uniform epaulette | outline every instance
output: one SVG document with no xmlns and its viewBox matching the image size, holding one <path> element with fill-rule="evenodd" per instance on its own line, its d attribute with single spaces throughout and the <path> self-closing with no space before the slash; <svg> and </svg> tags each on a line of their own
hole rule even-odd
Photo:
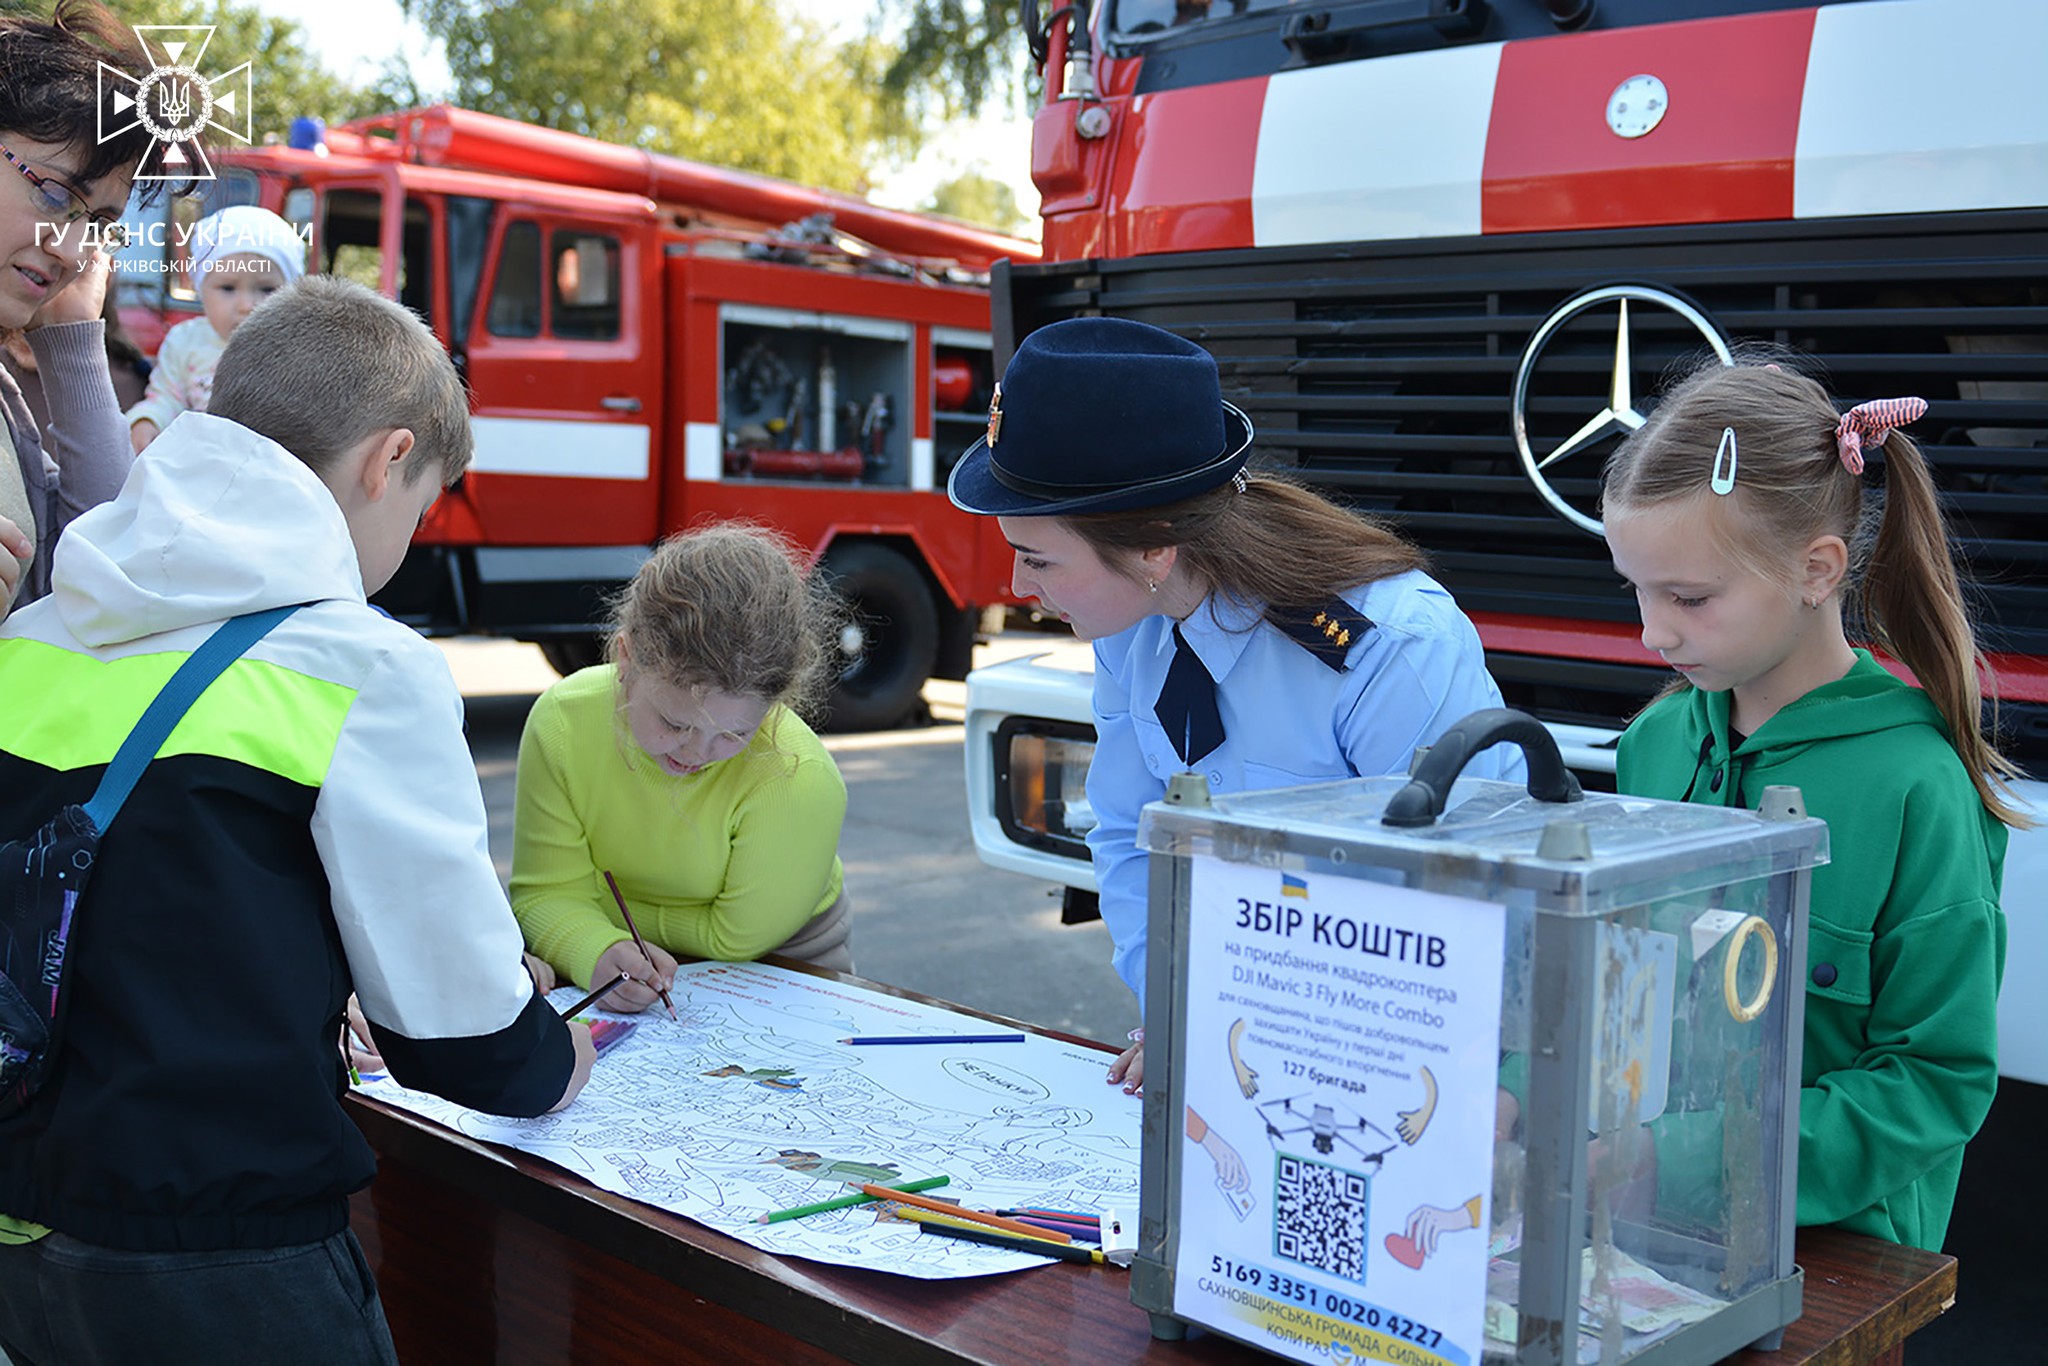
<svg viewBox="0 0 2048 1366">
<path fill-rule="evenodd" d="M 1273 624 L 1333 670 L 1343 672 L 1350 649 L 1375 624 L 1343 599 L 1333 597 L 1328 603 L 1313 611 L 1299 610 L 1269 615 Z"/>
</svg>

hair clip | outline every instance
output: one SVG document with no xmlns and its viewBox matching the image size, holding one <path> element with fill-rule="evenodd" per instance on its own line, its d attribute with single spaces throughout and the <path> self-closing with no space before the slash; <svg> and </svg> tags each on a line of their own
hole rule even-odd
<svg viewBox="0 0 2048 1366">
<path fill-rule="evenodd" d="M 1731 425 L 1724 428 L 1715 456 L 1714 464 L 1710 479 L 1710 487 L 1716 495 L 1726 496 L 1734 491 L 1737 469 L 1737 444 L 1735 430 Z"/>
<path fill-rule="evenodd" d="M 1248 490 L 1248 481 L 1242 469 L 1233 474 L 1232 481 L 1235 492 L 1244 493 Z"/>
<path fill-rule="evenodd" d="M 1865 465 L 1862 452 L 1866 447 L 1881 447 L 1894 429 L 1921 418 L 1927 410 L 1927 401 L 1916 396 L 1870 401 L 1855 406 L 1841 416 L 1835 434 L 1838 458 L 1851 475 L 1862 475 Z"/>
</svg>

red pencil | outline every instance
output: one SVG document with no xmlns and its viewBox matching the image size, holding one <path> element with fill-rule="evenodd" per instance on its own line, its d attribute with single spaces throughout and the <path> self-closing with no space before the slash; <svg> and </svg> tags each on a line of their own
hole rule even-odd
<svg viewBox="0 0 2048 1366">
<path fill-rule="evenodd" d="M 609 870 L 604 870 L 602 875 L 634 940 L 653 971 L 658 972 L 658 968 L 646 943 L 639 932 L 615 879 Z M 668 991 L 657 984 L 655 988 L 673 1020 L 679 1020 Z"/>
</svg>

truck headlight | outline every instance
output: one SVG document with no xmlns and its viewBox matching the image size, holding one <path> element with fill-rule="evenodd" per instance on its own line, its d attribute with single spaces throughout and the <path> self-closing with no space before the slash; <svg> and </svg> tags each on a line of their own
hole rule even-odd
<svg viewBox="0 0 2048 1366">
<path fill-rule="evenodd" d="M 1085 779 L 1094 748 L 1093 728 L 1062 721 L 1012 716 L 1001 721 L 992 737 L 996 815 L 1005 834 L 1020 845 L 1086 861 L 1090 857 L 1084 839 L 1096 822 L 1085 795 Z"/>
</svg>

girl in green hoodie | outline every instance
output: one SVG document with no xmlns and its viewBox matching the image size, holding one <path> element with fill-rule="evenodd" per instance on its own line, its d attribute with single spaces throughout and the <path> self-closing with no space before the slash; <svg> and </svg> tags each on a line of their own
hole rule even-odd
<svg viewBox="0 0 2048 1366">
<path fill-rule="evenodd" d="M 1683 381 L 1609 461 L 1602 514 L 1614 564 L 1636 593 L 1645 643 L 1683 676 L 1624 733 L 1618 755 L 1618 787 L 1633 794 L 1753 809 L 1767 784 L 1798 785 L 1812 814 L 1829 822 L 1833 862 L 1813 873 L 1799 1145 L 1798 1223 L 1831 1225 L 1937 1251 L 1946 1233 L 1966 1143 L 1986 1117 L 1997 1079 L 1995 1008 L 2006 940 L 1998 893 L 2008 826 L 2026 822 L 2005 781 L 2016 773 L 1980 729 L 1980 660 L 1925 459 L 1898 427 L 1926 411 L 1920 399 L 1876 401 L 1841 413 L 1813 380 L 1771 364 L 1712 365 Z M 1921 686 L 1903 682 L 1850 641 L 1847 616 L 1858 636 L 1908 667 Z M 1865 455 L 1877 487 L 1865 498 Z"/>
</svg>

